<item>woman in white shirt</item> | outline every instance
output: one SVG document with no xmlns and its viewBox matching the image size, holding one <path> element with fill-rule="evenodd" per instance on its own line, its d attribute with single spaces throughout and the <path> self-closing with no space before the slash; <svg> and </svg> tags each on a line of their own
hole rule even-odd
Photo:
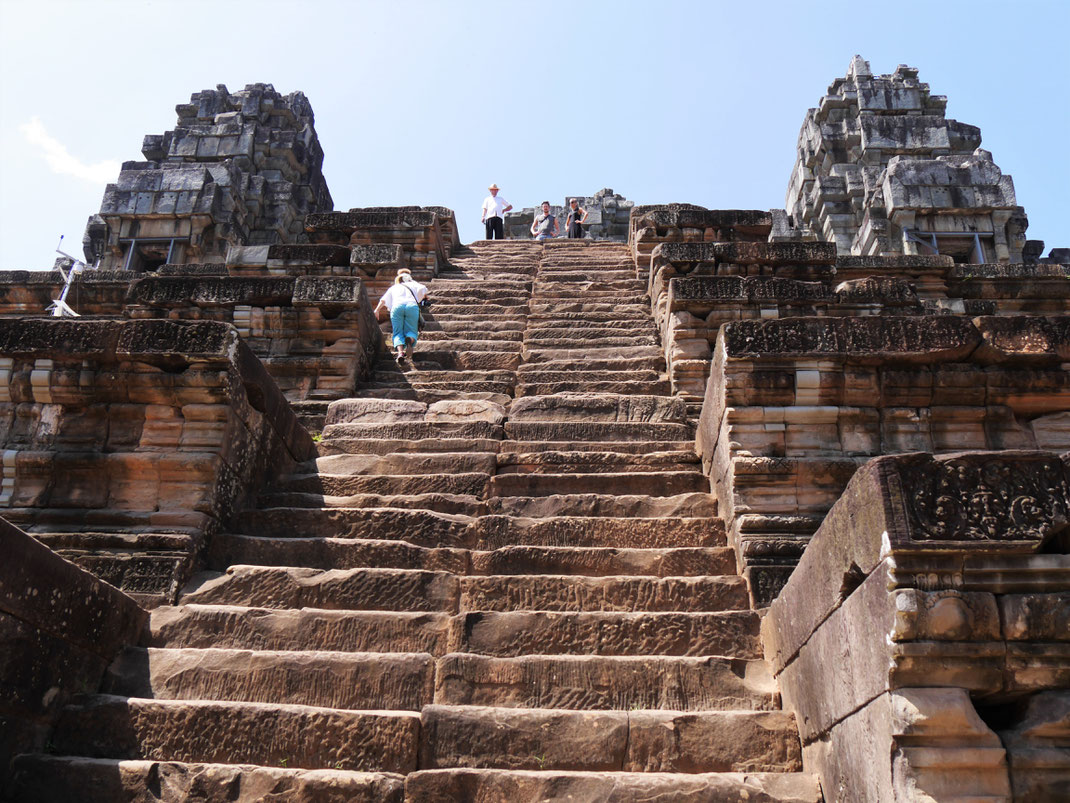
<svg viewBox="0 0 1070 803">
<path fill-rule="evenodd" d="M 413 350 L 419 335 L 418 326 L 420 310 L 420 304 L 428 295 L 428 289 L 414 280 L 408 267 L 399 270 L 393 286 L 384 293 L 375 309 L 376 316 L 382 307 L 389 311 L 392 328 L 392 343 L 396 350 L 396 359 L 400 364 L 407 357 L 412 360 Z"/>
</svg>

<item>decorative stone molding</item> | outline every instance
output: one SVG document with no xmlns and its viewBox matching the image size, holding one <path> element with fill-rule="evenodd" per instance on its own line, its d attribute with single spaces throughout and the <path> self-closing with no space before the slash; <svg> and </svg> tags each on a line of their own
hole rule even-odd
<svg viewBox="0 0 1070 803">
<path fill-rule="evenodd" d="M 1070 592 L 1070 563 L 1065 536 L 1070 529 L 1070 463 L 1053 452 L 1003 451 L 944 455 L 912 454 L 876 458 L 861 468 L 823 521 L 792 576 L 762 622 L 763 639 L 787 706 L 799 719 L 806 766 L 820 773 L 827 799 L 938 800 L 978 797 L 1005 800 L 1054 800 L 1070 778 L 1070 728 L 1063 711 L 1070 702 L 1070 637 L 1066 613 Z"/>
</svg>

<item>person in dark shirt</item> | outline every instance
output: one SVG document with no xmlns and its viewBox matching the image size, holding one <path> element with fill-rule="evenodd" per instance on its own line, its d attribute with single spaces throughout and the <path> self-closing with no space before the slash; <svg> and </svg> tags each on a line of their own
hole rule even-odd
<svg viewBox="0 0 1070 803">
<path fill-rule="evenodd" d="M 578 199 L 572 198 L 569 202 L 569 210 L 566 222 L 567 237 L 570 239 L 582 239 L 584 236 L 582 224 L 586 221 L 588 215 L 587 211 L 578 206 Z"/>
<path fill-rule="evenodd" d="M 531 227 L 531 234 L 539 241 L 550 239 L 557 236 L 558 232 L 558 224 L 555 216 L 550 213 L 550 205 L 548 201 L 544 201 L 541 205 L 542 210 L 540 214 L 535 217 Z"/>
</svg>

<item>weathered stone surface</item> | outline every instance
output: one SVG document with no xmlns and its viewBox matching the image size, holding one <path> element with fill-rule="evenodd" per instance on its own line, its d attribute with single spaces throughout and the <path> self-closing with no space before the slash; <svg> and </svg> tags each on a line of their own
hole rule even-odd
<svg viewBox="0 0 1070 803">
<path fill-rule="evenodd" d="M 979 716 L 970 697 L 983 702 L 989 712 L 1013 702 L 1012 711 L 1023 711 L 1018 701 L 1030 694 L 1038 701 L 1070 681 L 1060 667 L 1066 663 L 1065 581 L 1043 573 L 1042 566 L 1064 564 L 1045 555 L 1028 556 L 1067 527 L 1070 493 L 1065 462 L 1050 452 L 1006 452 L 938 456 L 915 454 L 877 458 L 858 471 L 813 538 L 790 580 L 763 621 L 762 636 L 788 708 L 797 715 L 807 763 L 821 773 L 823 786 L 848 799 L 878 791 L 880 799 L 912 801 L 921 793 L 936 799 L 952 795 L 1009 796 L 1014 772 L 1008 773 L 1004 744 Z M 1038 756 L 1030 745 L 1022 750 L 1022 767 L 1062 767 Z M 1027 594 L 1012 579 L 1026 565 L 1038 573 Z M 1038 775 L 1038 789 L 1062 782 L 1064 768 Z M 1016 733 L 1005 714 L 991 717 Z"/>
<path fill-rule="evenodd" d="M 193 799 L 207 803 L 251 803 L 273 797 L 321 803 L 402 803 L 404 798 L 403 777 L 397 774 L 353 772 L 327 769 L 307 770 L 242 765 L 75 758 L 36 755 L 18 757 L 13 770 L 13 799 L 17 801 L 80 800 L 89 803 L 109 803 L 120 800 L 135 803 L 181 803 Z"/>
<path fill-rule="evenodd" d="M 406 777 L 406 796 L 431 803 L 445 803 L 459 800 L 548 799 L 596 800 L 616 803 L 669 796 L 675 801 L 686 803 L 714 800 L 744 799 L 758 803 L 818 803 L 822 798 L 816 779 L 800 774 L 740 774 L 724 773 L 684 776 L 674 774 L 517 771 L 467 769 L 463 770 L 422 770 Z"/>
<path fill-rule="evenodd" d="M 176 128 L 163 134 L 146 136 L 142 153 L 148 162 L 125 162 L 116 182 L 107 186 L 99 214 L 90 218 L 83 242 L 88 262 L 99 259 L 105 269 L 152 270 L 164 263 L 223 261 L 229 246 L 263 246 L 304 241 L 303 218 L 311 212 L 332 209 L 333 203 L 321 170 L 323 155 L 314 127 L 312 108 L 301 91 L 282 96 L 269 84 L 251 84 L 233 94 L 223 85 L 194 94 L 189 104 L 180 105 Z M 314 257 L 323 262 L 322 252 Z"/>
<path fill-rule="evenodd" d="M 449 655 L 440 660 L 436 681 L 435 703 L 445 705 L 491 705 L 521 708 L 556 708 L 604 710 L 659 709 L 686 711 L 717 710 L 776 710 L 774 684 L 765 662 L 740 659 L 659 657 L 654 658 L 578 656 L 495 658 L 467 655 Z"/>
<path fill-rule="evenodd" d="M 409 653 L 392 654 L 316 651 L 288 651 L 174 648 L 129 649 L 110 667 L 103 691 L 122 696 L 176 700 L 202 700 L 209 699 L 318 706 L 327 708 L 416 711 L 432 700 L 434 663 L 430 655 Z"/>
<path fill-rule="evenodd" d="M 296 705 L 194 701 L 147 700 L 100 696 L 63 710 L 54 738 L 59 754 L 131 759 L 163 760 L 200 763 L 254 764 L 312 769 L 330 767 L 342 770 L 408 772 L 415 770 L 419 716 L 413 713 L 344 711 Z"/>
</svg>

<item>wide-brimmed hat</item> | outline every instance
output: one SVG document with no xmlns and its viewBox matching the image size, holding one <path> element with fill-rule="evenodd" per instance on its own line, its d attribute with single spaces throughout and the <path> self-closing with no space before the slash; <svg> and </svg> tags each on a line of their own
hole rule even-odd
<svg viewBox="0 0 1070 803">
<path fill-rule="evenodd" d="M 500 189 L 496 184 L 492 183 L 488 188 L 490 190 L 498 190 Z"/>
</svg>

